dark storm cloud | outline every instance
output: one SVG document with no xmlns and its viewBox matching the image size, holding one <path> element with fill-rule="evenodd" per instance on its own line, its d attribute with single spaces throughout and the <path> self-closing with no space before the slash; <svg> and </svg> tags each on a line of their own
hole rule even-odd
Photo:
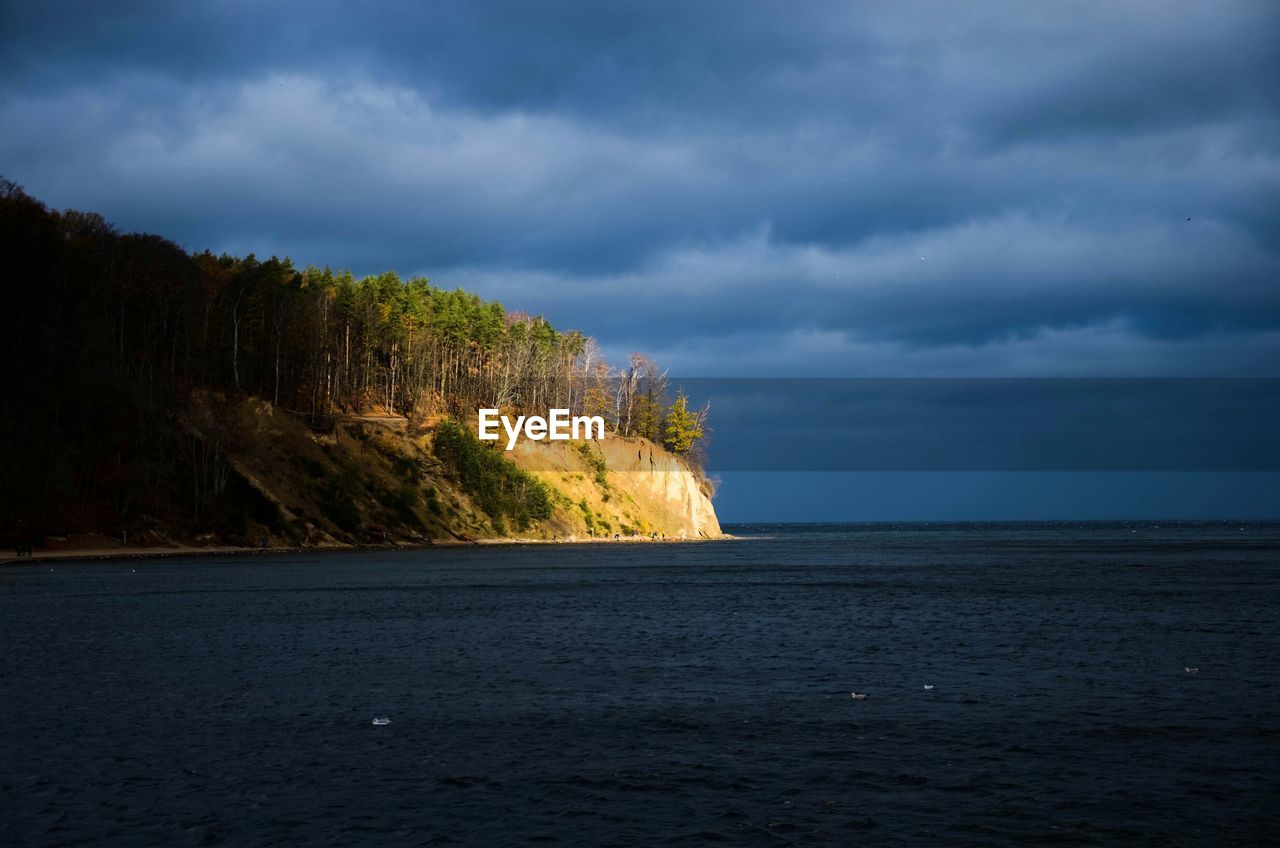
<svg viewBox="0 0 1280 848">
<path fill-rule="evenodd" d="M 442 285 L 463 285 L 596 334 L 614 356 L 647 349 L 685 373 L 1275 373 L 1280 336 L 1280 15 L 1271 2 L 1072 4 L 1056 8 L 1023 4 L 603 4 L 510 2 L 379 5 L 246 4 L 9 5 L 0 24 L 0 170 L 54 205 L 98 209 L 122 226 L 168 233 L 190 248 L 290 254 L 298 261 L 426 274 Z"/>
</svg>

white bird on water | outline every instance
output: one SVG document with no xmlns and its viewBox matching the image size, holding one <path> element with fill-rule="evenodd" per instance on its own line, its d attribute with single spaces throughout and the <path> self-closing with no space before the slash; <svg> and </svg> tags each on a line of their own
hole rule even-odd
<svg viewBox="0 0 1280 848">
<path fill-rule="evenodd" d="M 931 690 L 935 688 L 934 685 L 928 684 L 924 684 L 923 688 L 925 689 L 923 690 Z"/>
<path fill-rule="evenodd" d="M 1184 666 L 1184 672 L 1190 674 L 1194 674 L 1199 672 L 1199 667 Z"/>
<path fill-rule="evenodd" d="M 392 722 L 388 717 L 381 717 L 377 718 L 374 718 L 372 722 L 373 726 L 383 726 L 388 725 Z"/>
<path fill-rule="evenodd" d="M 869 694 L 863 693 L 852 692 L 851 695 L 852 699 L 856 701 L 866 700 Z"/>
</svg>

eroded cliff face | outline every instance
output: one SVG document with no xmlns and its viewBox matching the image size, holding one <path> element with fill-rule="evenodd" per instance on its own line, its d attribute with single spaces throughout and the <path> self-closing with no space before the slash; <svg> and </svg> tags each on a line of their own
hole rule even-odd
<svg viewBox="0 0 1280 848">
<path fill-rule="evenodd" d="M 588 442 L 521 442 L 509 455 L 519 466 L 535 474 L 568 498 L 576 508 L 557 518 L 573 535 L 646 536 L 656 535 L 670 539 L 711 539 L 723 537 L 713 506 L 709 481 L 682 459 L 641 438 L 622 438 L 611 434 L 603 440 Z"/>
<path fill-rule="evenodd" d="M 519 525 L 487 513 L 475 491 L 435 454 L 436 428 L 410 429 L 404 419 L 385 416 L 341 418 L 319 432 L 263 400 L 206 395 L 195 398 L 182 417 L 192 456 L 209 465 L 207 501 L 222 492 L 222 511 L 227 517 L 214 532 L 202 534 L 205 542 L 277 546 L 334 546 L 512 539 L 578 541 L 597 539 L 714 539 L 723 536 L 712 504 L 710 483 L 687 463 L 647 440 L 613 436 L 593 442 L 523 442 L 501 455 L 551 487 L 550 516 Z M 153 544 L 183 539 L 181 528 L 156 525 Z"/>
</svg>

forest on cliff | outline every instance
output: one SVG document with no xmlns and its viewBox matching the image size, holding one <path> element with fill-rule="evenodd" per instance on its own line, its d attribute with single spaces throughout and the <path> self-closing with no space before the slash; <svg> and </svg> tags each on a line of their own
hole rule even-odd
<svg viewBox="0 0 1280 848">
<path fill-rule="evenodd" d="M 527 413 L 560 406 L 578 414 L 602 415 L 616 434 L 644 436 L 683 455 L 698 454 L 707 410 L 689 410 L 682 394 L 672 398 L 665 372 L 639 353 L 619 369 L 605 362 L 594 340 L 578 331 L 560 331 L 540 317 L 514 312 L 465 291 L 436 288 L 424 277 L 403 280 L 391 272 L 361 278 L 324 268 L 297 268 L 288 260 L 191 253 L 160 236 L 119 232 L 96 213 L 51 210 L 9 181 L 0 180 L 0 275 L 7 309 L 0 332 L 2 410 L 0 414 L 0 533 L 20 533 L 84 523 L 105 527 L 139 513 L 169 509 L 201 489 L 200 475 L 214 474 L 205 437 L 180 423 L 189 400 L 196 391 L 258 397 L 318 428 L 336 416 L 375 413 L 419 422 L 464 418 L 482 406 Z M 204 504 L 205 515 L 216 516 L 216 504 Z"/>
</svg>

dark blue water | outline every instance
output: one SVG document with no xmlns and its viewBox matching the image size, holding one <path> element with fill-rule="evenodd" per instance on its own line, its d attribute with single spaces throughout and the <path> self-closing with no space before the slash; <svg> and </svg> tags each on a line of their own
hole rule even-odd
<svg viewBox="0 0 1280 848">
<path fill-rule="evenodd" d="M 140 844 L 559 844 L 1100 845 L 1276 845 L 1280 797 L 1280 524 L 730 527 L 754 539 L 693 545 L 542 546 L 16 566 L 0 571 L 0 845 Z"/>
</svg>

